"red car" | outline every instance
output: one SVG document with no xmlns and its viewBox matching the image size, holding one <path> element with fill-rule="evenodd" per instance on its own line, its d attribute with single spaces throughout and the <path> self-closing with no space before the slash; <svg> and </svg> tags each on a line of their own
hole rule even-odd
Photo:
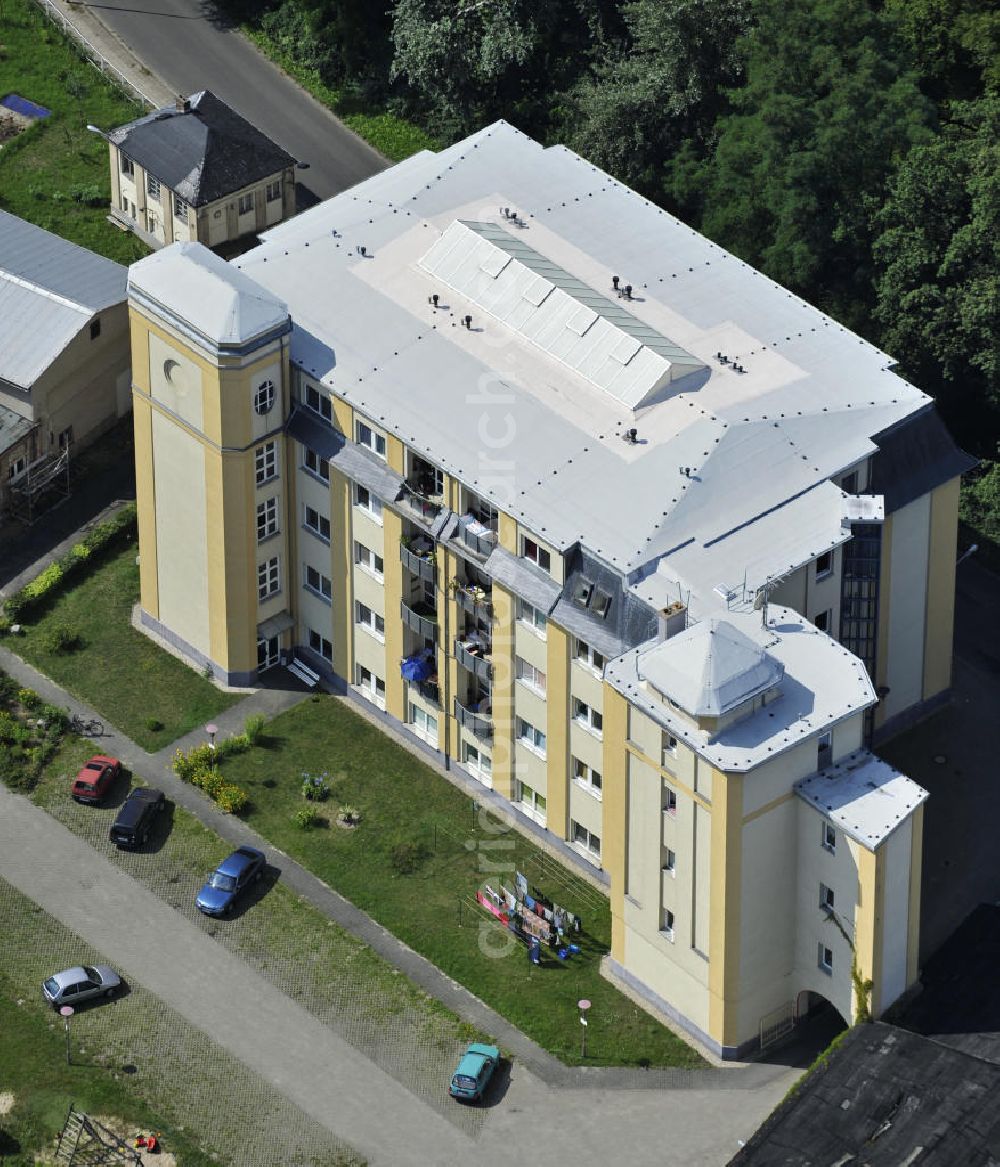
<svg viewBox="0 0 1000 1167">
<path fill-rule="evenodd" d="M 121 764 L 118 759 L 104 755 L 94 755 L 81 769 L 74 780 L 72 788 L 72 797 L 80 803 L 96 803 L 102 800 L 121 772 Z"/>
</svg>

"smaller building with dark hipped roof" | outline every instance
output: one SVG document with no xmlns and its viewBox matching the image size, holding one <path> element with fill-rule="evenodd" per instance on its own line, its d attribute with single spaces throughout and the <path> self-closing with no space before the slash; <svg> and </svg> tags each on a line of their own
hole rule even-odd
<svg viewBox="0 0 1000 1167">
<path fill-rule="evenodd" d="M 214 248 L 272 227 L 295 213 L 295 159 L 207 89 L 115 129 L 106 134 L 110 152 L 112 218 L 156 248 L 178 241 L 197 241 Z"/>
</svg>

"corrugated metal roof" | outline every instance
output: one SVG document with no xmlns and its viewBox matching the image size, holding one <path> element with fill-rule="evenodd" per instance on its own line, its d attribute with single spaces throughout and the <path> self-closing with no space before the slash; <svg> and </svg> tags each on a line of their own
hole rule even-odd
<svg viewBox="0 0 1000 1167">
<path fill-rule="evenodd" d="M 96 314 L 125 300 L 127 269 L 6 212 L 0 210 L 0 379 L 27 390 Z"/>
<path fill-rule="evenodd" d="M 5 406 L 0 405 L 0 453 L 4 452 L 20 441 L 32 430 L 34 423 L 26 419 Z"/>
<path fill-rule="evenodd" d="M 478 305 L 633 411 L 654 399 L 668 384 L 705 367 L 702 362 L 626 310 L 620 301 L 612 301 L 497 224 L 455 220 L 420 260 L 421 268 Z"/>
</svg>

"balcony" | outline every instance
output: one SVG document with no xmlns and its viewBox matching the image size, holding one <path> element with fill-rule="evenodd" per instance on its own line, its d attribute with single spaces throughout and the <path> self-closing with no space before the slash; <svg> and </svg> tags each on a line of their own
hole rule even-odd
<svg viewBox="0 0 1000 1167">
<path fill-rule="evenodd" d="M 491 589 L 470 583 L 461 583 L 457 579 L 452 581 L 452 591 L 459 608 L 472 616 L 493 619 L 493 612 L 491 600 L 492 596 Z"/>
<path fill-rule="evenodd" d="M 436 582 L 436 564 L 434 552 L 434 546 L 430 539 L 419 536 L 407 542 L 400 542 L 400 559 L 403 565 L 419 579 L 432 583 Z"/>
<path fill-rule="evenodd" d="M 490 704 L 487 698 L 469 704 L 479 707 L 477 708 L 467 707 L 455 698 L 455 716 L 460 726 L 467 728 L 479 739 L 485 741 L 492 741 L 493 729 Z"/>
<path fill-rule="evenodd" d="M 454 651 L 457 661 L 479 679 L 489 682 L 492 678 L 492 664 L 490 659 L 491 645 L 489 638 L 476 630 L 459 636 L 454 643 Z"/>
<path fill-rule="evenodd" d="M 490 557 L 498 542 L 498 536 L 496 532 L 477 520 L 471 515 L 465 515 L 459 521 L 459 527 L 455 536 L 464 546 L 468 550 L 478 557 L 484 559 Z"/>
<path fill-rule="evenodd" d="M 408 480 L 403 483 L 402 494 L 399 500 L 415 518 L 425 524 L 430 524 L 441 512 L 443 505 L 443 499 L 441 495 L 423 491 Z"/>
<path fill-rule="evenodd" d="M 404 625 L 409 628 L 423 638 L 437 642 L 438 630 L 435 608 L 424 601 L 416 601 L 412 607 L 404 601 L 401 605 L 401 615 Z"/>
<path fill-rule="evenodd" d="M 411 684 L 411 688 L 415 688 L 424 701 L 440 709 L 440 689 L 437 680 L 426 680 Z"/>
</svg>

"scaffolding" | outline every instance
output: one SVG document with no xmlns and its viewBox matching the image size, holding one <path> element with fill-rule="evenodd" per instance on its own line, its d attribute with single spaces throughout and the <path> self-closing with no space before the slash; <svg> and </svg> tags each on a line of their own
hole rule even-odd
<svg viewBox="0 0 1000 1167">
<path fill-rule="evenodd" d="M 15 517 L 30 526 L 42 514 L 57 502 L 69 497 L 71 492 L 70 479 L 70 451 L 68 445 L 57 452 L 43 455 L 30 463 L 22 473 L 9 483 L 10 509 Z"/>
</svg>

